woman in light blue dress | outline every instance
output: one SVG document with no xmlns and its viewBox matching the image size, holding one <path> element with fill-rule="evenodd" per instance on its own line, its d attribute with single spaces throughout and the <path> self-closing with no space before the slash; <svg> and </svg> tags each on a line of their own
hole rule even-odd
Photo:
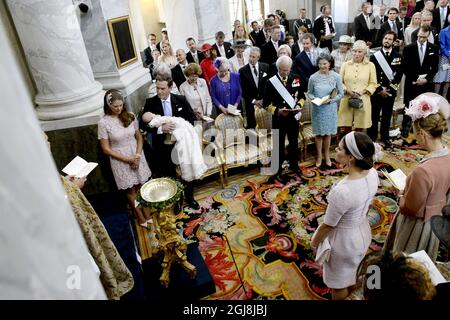
<svg viewBox="0 0 450 320">
<path fill-rule="evenodd" d="M 344 93 L 342 82 L 339 75 L 333 71 L 334 64 L 334 60 L 328 53 L 318 56 L 317 63 L 319 70 L 310 77 L 308 85 L 308 96 L 312 101 L 311 107 L 312 127 L 317 151 L 316 166 L 320 167 L 322 163 L 322 147 L 325 161 L 327 167 L 331 167 L 332 163 L 329 155 L 329 151 L 331 140 L 331 136 L 337 134 L 337 106 Z M 322 99 L 322 103 L 313 101 L 317 98 Z M 329 96 L 324 102 L 322 98 Z"/>
</svg>

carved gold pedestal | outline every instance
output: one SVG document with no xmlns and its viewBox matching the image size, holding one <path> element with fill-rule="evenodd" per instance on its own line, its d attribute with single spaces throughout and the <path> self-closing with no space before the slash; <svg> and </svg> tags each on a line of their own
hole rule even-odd
<svg viewBox="0 0 450 320">
<path fill-rule="evenodd" d="M 187 261 L 186 250 L 187 252 L 187 245 L 185 241 L 178 233 L 176 227 L 176 216 L 174 210 L 174 204 L 180 197 L 181 192 L 177 192 L 177 187 L 176 182 L 171 179 L 165 178 L 161 178 L 152 180 L 143 185 L 140 191 L 141 202 L 146 210 L 151 214 L 158 242 L 158 246 L 155 250 L 164 256 L 161 264 L 163 269 L 160 279 L 161 284 L 167 288 L 170 281 L 170 270 L 172 263 L 179 263 L 189 274 L 191 278 L 195 278 L 197 272 L 196 267 Z M 155 203 L 162 203 L 163 209 L 155 209 Z"/>
</svg>

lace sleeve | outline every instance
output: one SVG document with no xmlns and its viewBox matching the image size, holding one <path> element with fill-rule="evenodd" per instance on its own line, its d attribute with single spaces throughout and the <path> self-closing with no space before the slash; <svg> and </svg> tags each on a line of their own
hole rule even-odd
<svg viewBox="0 0 450 320">
<path fill-rule="evenodd" d="M 100 120 L 98 124 L 98 138 L 99 140 L 104 139 L 108 139 L 108 134 L 105 122 L 102 120 Z"/>
</svg>

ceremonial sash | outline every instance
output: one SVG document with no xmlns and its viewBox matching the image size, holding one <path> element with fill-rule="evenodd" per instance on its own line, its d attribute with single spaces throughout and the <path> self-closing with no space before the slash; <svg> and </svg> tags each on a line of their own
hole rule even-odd
<svg viewBox="0 0 450 320">
<path fill-rule="evenodd" d="M 279 79 L 276 75 L 269 79 L 269 80 L 272 84 L 276 90 L 291 108 L 291 109 L 295 109 L 296 105 L 294 98 L 291 95 L 286 88 Z"/>
<path fill-rule="evenodd" d="M 374 55 L 380 66 L 390 82 L 394 79 L 394 74 L 384 55 L 382 54 L 381 50 L 379 51 L 377 51 Z"/>
</svg>

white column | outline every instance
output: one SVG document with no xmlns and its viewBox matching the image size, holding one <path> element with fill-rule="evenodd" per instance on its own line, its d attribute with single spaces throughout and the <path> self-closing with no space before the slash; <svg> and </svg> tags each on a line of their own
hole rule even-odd
<svg viewBox="0 0 450 320">
<path fill-rule="evenodd" d="M 54 120 L 71 118 L 100 110 L 103 105 L 103 95 L 101 83 L 95 81 L 83 41 L 72 0 L 49 0 L 44 2 L 37 0 L 22 1 L 18 0 L 7 0 L 8 5 L 29 66 L 37 87 L 38 93 L 35 98 L 39 120 Z"/>
<path fill-rule="evenodd" d="M 151 79 L 148 69 L 144 68 L 142 62 L 139 51 L 136 49 L 137 61 L 129 65 L 119 69 L 116 62 L 107 23 L 109 19 L 130 15 L 128 0 L 99 0 L 95 1 L 91 1 L 92 5 L 89 9 L 88 13 L 80 17 L 80 25 L 90 62 L 94 73 L 95 79 L 102 83 L 105 90 L 113 88 L 121 90 L 126 97 L 143 86 L 150 83 Z M 136 43 L 136 35 L 132 29 L 134 38 Z"/>
<path fill-rule="evenodd" d="M 140 0 L 129 0 L 130 16 L 131 20 L 132 28 L 134 32 L 135 36 L 137 51 L 140 52 L 144 51 L 148 47 L 147 38 L 145 31 L 144 23 L 143 18 L 141 12 Z"/>
<path fill-rule="evenodd" d="M 185 0 L 181 1 L 173 0 L 166 0 L 162 2 L 163 7 L 164 19 L 168 32 L 169 39 L 173 50 L 182 49 L 187 50 L 186 43 L 186 39 L 189 37 L 199 38 L 198 24 L 195 7 L 194 0 Z"/>
<path fill-rule="evenodd" d="M 2 89 L 2 103 L 4 107 L 0 109 L 0 163 L 0 213 L 1 217 L 0 230 L 0 299 L 106 299 L 102 286 L 92 267 L 85 241 L 66 197 L 48 147 L 45 142 L 27 89 L 0 20 L 0 51 L 2 55 L 2 63 L 0 69 L 0 85 Z M 32 23 L 39 14 L 26 11 L 30 27 L 39 28 Z M 78 283 L 70 281 L 70 277 L 80 275 L 79 289 L 70 285 Z M 54 8 L 43 5 L 50 13 Z"/>
</svg>

